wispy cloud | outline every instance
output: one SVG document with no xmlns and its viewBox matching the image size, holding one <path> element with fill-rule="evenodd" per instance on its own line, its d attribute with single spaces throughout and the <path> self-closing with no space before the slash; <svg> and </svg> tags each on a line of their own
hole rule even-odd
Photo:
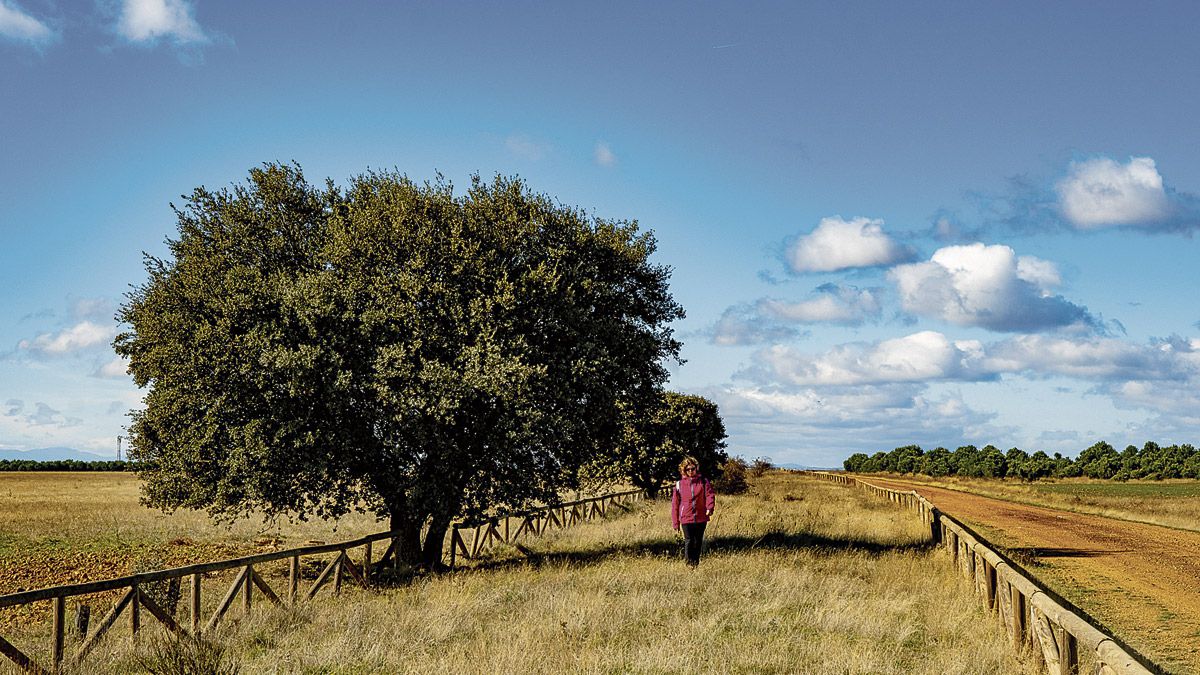
<svg viewBox="0 0 1200 675">
<path fill-rule="evenodd" d="M 129 361 L 123 357 L 118 357 L 101 365 L 93 374 L 97 377 L 116 379 L 121 379 L 128 378 L 128 371 Z"/>
<path fill-rule="evenodd" d="M 751 304 L 734 305 L 724 312 L 711 332 L 711 342 L 722 345 L 741 345 L 789 341 L 805 334 L 795 326 L 821 324 L 857 326 L 880 317 L 882 307 L 880 297 L 881 289 L 872 288 L 862 289 L 830 283 L 817 287 L 808 300 L 793 301 L 771 298 L 763 298 Z"/>
<path fill-rule="evenodd" d="M 786 245 L 785 261 L 790 271 L 799 274 L 811 272 L 830 272 L 855 268 L 886 266 L 913 259 L 914 253 L 909 248 L 896 241 L 884 232 L 882 220 L 859 217 L 848 221 L 835 216 L 825 218 L 808 234 L 797 237 Z"/>
<path fill-rule="evenodd" d="M 1102 332 L 1103 324 L 1084 307 L 1072 303 L 1051 291 L 1061 282 L 1054 264 L 1031 256 L 1019 256 L 1008 246 L 975 244 L 945 247 L 935 252 L 929 261 L 898 266 L 889 272 L 889 277 L 897 284 L 903 309 L 916 315 L 939 319 L 961 326 L 975 326 L 1002 332 L 1030 332 L 1054 329 L 1071 329 Z"/>
<path fill-rule="evenodd" d="M 119 36 L 132 43 L 153 44 L 163 39 L 167 40 L 176 45 L 189 45 L 209 43 L 211 39 L 194 19 L 192 6 L 183 0 L 125 0 L 115 28 Z"/>
<path fill-rule="evenodd" d="M 549 144 L 534 139 L 524 134 L 515 133 L 509 135 L 504 142 L 506 149 L 514 155 L 522 159 L 533 161 L 539 161 L 548 155 L 551 149 Z"/>
<path fill-rule="evenodd" d="M 18 5 L 7 0 L 0 0 L 0 37 L 38 47 L 48 44 L 58 39 L 58 34 L 45 23 L 22 10 Z"/>
<path fill-rule="evenodd" d="M 598 141 L 595 146 L 594 151 L 594 158 L 596 163 L 602 167 L 609 168 L 616 166 L 618 161 L 617 157 L 607 142 L 603 141 Z"/>
<path fill-rule="evenodd" d="M 107 343 L 115 336 L 115 328 L 103 326 L 91 321 L 85 320 L 56 333 L 43 333 L 30 340 L 23 340 L 17 345 L 20 350 L 43 355 L 63 355 Z"/>
</svg>

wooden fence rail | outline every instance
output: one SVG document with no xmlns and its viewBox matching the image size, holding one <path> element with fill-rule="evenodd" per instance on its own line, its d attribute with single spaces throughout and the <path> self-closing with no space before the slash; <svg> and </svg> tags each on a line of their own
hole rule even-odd
<svg viewBox="0 0 1200 675">
<path fill-rule="evenodd" d="M 611 507 L 621 508 L 644 497 L 645 490 L 632 490 L 564 503 L 530 511 L 499 514 L 485 518 L 453 524 L 450 534 L 450 566 L 454 569 L 459 552 L 465 560 L 477 558 L 482 552 L 498 543 L 512 543 L 522 536 L 540 535 L 551 527 L 564 528 L 579 522 L 605 516 Z M 472 530 L 470 546 L 462 534 L 462 530 Z"/>
<path fill-rule="evenodd" d="M 1013 565 L 996 551 L 994 546 L 915 491 L 901 491 L 884 488 L 855 477 L 834 473 L 810 471 L 803 473 L 828 481 L 858 487 L 916 511 L 928 527 L 933 541 L 946 547 L 956 568 L 973 583 L 974 589 L 990 612 L 997 616 L 1015 648 L 1019 650 L 1029 645 L 1039 652 L 1050 675 L 1080 674 L 1082 655 L 1091 654 L 1095 664 L 1094 675 L 1150 675 L 1154 673 L 1128 648 L 1084 619 L 1079 609 L 1068 602 L 1053 596 L 1032 577 Z"/>
<path fill-rule="evenodd" d="M 127 614 L 132 635 L 138 635 L 144 610 L 171 632 L 197 634 L 215 629 L 240 595 L 243 613 L 250 614 L 255 594 L 275 605 L 295 604 L 303 593 L 303 600 L 312 600 L 326 585 L 337 595 L 347 577 L 362 587 L 369 587 L 372 574 L 390 562 L 398 566 L 398 532 L 381 532 L 345 542 L 314 545 L 103 580 L 0 595 L 0 609 L 48 601 L 53 603 L 52 645 L 49 670 L 43 667 L 33 658 L 0 635 L 0 653 L 28 673 L 58 672 L 66 658 L 66 599 L 111 591 L 123 591 L 118 600 L 89 634 L 79 636 L 80 641 L 70 658 L 81 663 L 123 614 Z M 643 490 L 633 490 L 453 524 L 450 534 L 452 568 L 458 551 L 466 558 L 475 558 L 495 541 L 512 542 L 519 537 L 540 534 L 552 526 L 560 528 L 605 515 L 612 506 L 622 507 L 643 497 Z M 175 618 L 175 606 L 165 607 L 145 591 L 148 585 L 166 582 L 178 590 L 183 579 L 189 579 L 188 626 Z M 201 607 L 202 578 L 233 569 L 237 574 L 206 622 Z M 278 593 L 255 568 L 280 560 L 288 560 L 287 589 Z M 301 588 L 301 557 L 335 553 L 306 590 Z M 391 541 L 380 558 L 373 561 L 373 543 L 387 540 Z M 475 529 L 472 545 L 468 548 L 460 532 L 464 529 Z M 361 547 L 361 562 L 355 563 L 349 553 Z M 510 520 L 519 524 L 510 532 Z"/>
</svg>

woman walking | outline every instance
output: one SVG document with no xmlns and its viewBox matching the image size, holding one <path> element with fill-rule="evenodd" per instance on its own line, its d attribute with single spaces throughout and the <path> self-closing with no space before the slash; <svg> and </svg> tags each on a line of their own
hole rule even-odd
<svg viewBox="0 0 1200 675">
<path fill-rule="evenodd" d="M 677 531 L 682 528 L 684 539 L 684 551 L 687 565 L 694 570 L 699 564 L 705 528 L 715 508 L 715 494 L 711 482 L 700 474 L 698 461 L 693 457 L 687 455 L 679 465 L 681 479 L 676 484 L 672 496 L 671 516 L 673 529 Z"/>
</svg>

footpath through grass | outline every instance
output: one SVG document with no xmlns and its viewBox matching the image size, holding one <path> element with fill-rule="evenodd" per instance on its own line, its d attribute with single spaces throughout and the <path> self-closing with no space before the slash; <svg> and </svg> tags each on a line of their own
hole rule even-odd
<svg viewBox="0 0 1200 675">
<path fill-rule="evenodd" d="M 396 588 L 349 592 L 289 610 L 257 608 L 248 620 L 235 615 L 216 640 L 229 673 L 698 673 L 1036 673 L 1036 669 L 1015 657 L 998 625 L 979 605 L 966 582 L 954 574 L 944 552 L 930 547 L 916 516 L 859 491 L 778 472 L 758 480 L 751 495 L 718 498 L 718 514 L 708 531 L 709 548 L 699 570 L 691 573 L 682 562 L 664 501 L 641 504 L 628 513 L 525 542 L 526 552 L 503 546 L 473 569 L 432 576 Z M 113 633 L 85 671 L 136 672 L 179 656 L 153 627 L 135 648 L 124 632 Z"/>
</svg>

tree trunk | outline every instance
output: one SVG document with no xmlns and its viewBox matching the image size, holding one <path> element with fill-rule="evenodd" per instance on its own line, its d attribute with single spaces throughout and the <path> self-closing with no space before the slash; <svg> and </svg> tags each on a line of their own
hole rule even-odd
<svg viewBox="0 0 1200 675">
<path fill-rule="evenodd" d="M 442 565 L 442 557 L 445 538 L 451 519 L 450 515 L 435 515 L 426 534 L 423 550 L 423 563 L 427 570 L 438 570 Z"/>
<path fill-rule="evenodd" d="M 395 553 L 399 561 L 415 567 L 423 563 L 419 524 L 414 523 L 411 515 L 401 511 L 392 510 L 390 521 L 390 530 L 398 532 L 398 546 Z"/>
</svg>

